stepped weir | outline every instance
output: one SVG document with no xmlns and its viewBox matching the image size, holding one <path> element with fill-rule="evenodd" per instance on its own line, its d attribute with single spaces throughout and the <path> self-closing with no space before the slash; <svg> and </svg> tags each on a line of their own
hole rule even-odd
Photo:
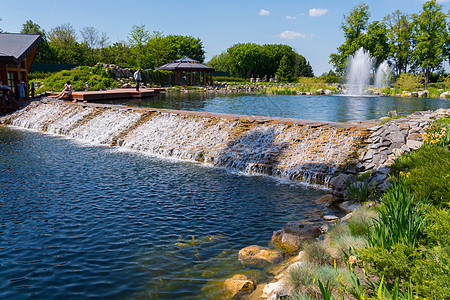
<svg viewBox="0 0 450 300">
<path fill-rule="evenodd" d="M 191 161 L 229 169 L 250 174 L 262 174 L 318 186 L 327 187 L 329 179 L 356 158 L 356 151 L 361 148 L 369 132 L 363 124 L 334 123 L 282 118 L 249 116 L 135 107 L 112 105 L 75 103 L 56 101 L 43 101 L 34 103 L 2 120 L 3 124 L 64 136 L 89 143 L 112 146 L 156 156 Z"/>
</svg>

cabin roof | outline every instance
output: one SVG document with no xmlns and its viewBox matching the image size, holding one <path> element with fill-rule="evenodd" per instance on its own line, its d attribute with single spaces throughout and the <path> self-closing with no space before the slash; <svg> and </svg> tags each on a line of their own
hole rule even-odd
<svg viewBox="0 0 450 300">
<path fill-rule="evenodd" d="M 41 40 L 40 35 L 19 34 L 13 33 L 0 33 L 0 64 L 10 64 L 8 63 L 18 64 L 22 62 L 35 47 L 37 47 Z"/>
</svg>

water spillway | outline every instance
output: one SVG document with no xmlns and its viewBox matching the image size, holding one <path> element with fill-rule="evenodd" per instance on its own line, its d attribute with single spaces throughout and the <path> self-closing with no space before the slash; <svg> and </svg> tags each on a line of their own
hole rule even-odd
<svg viewBox="0 0 450 300">
<path fill-rule="evenodd" d="M 13 126 L 65 136 L 78 140 L 90 143 L 120 147 L 125 150 L 132 150 L 156 156 L 197 162 L 251 174 L 262 174 L 314 185 L 326 186 L 329 179 L 352 159 L 368 132 L 364 126 L 353 124 L 322 122 L 281 118 L 247 116 L 170 110 L 95 104 L 83 104 L 54 101 L 55 102 L 36 102 L 6 118 L 3 122 Z"/>
</svg>

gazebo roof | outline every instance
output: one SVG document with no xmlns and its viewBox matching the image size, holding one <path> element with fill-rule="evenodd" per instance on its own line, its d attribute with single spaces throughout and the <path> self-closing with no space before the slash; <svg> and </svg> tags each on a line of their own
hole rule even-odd
<svg viewBox="0 0 450 300">
<path fill-rule="evenodd" d="M 158 70 L 180 71 L 214 71 L 215 69 L 203 64 L 186 56 L 183 57 L 172 61 L 172 62 L 156 68 Z"/>
<path fill-rule="evenodd" d="M 40 35 L 17 34 L 11 33 L 0 33 L 0 64 L 6 64 L 10 63 L 17 64 L 21 63 L 35 47 L 37 47 L 41 40 Z"/>
</svg>

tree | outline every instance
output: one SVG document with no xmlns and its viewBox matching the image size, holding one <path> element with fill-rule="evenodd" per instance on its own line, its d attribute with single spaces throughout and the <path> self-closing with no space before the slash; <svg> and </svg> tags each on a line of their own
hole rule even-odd
<svg viewBox="0 0 450 300">
<path fill-rule="evenodd" d="M 410 18 L 408 15 L 397 10 L 393 13 L 388 15 L 383 19 L 387 27 L 387 35 L 389 47 L 389 59 L 394 68 L 396 75 L 399 76 L 401 72 L 406 73 L 411 57 L 411 50 L 412 28 Z"/>
<path fill-rule="evenodd" d="M 45 30 L 31 20 L 28 20 L 23 26 L 20 32 L 22 34 L 32 34 L 41 36 L 41 42 L 37 51 L 35 59 L 36 62 L 53 62 L 58 60 L 57 52 L 52 49 L 49 44 L 47 40 Z"/>
<path fill-rule="evenodd" d="M 369 8 L 366 4 L 362 4 L 355 7 L 348 16 L 344 16 L 344 20 L 340 27 L 343 30 L 346 42 L 338 47 L 337 52 L 330 55 L 330 62 L 334 67 L 337 73 L 342 75 L 345 73 L 347 66 L 347 61 L 349 56 L 354 54 L 358 49 L 364 46 L 364 33 L 367 28 L 370 15 Z"/>
<path fill-rule="evenodd" d="M 419 15 L 415 14 L 412 16 L 413 22 L 413 41 L 414 47 L 412 54 L 414 65 L 422 71 L 425 77 L 425 88 L 427 86 L 431 73 L 440 68 L 445 57 L 444 49 L 446 44 L 448 41 L 448 31 L 446 19 L 446 14 L 442 12 L 442 5 L 438 4 L 435 0 L 430 0 L 423 4 L 422 11 Z"/>
<path fill-rule="evenodd" d="M 135 61 L 133 65 L 140 68 L 149 67 L 150 63 L 146 61 L 147 55 L 147 51 L 146 45 L 150 38 L 149 32 L 145 29 L 145 25 L 136 26 L 138 25 L 133 25 L 131 31 L 128 36 L 128 41 L 131 46 L 131 50 L 135 57 Z"/>
<path fill-rule="evenodd" d="M 96 28 L 92 27 L 83 27 L 80 32 L 82 37 L 83 42 L 87 47 L 90 54 L 89 63 L 93 65 L 97 62 L 97 57 L 96 53 L 101 51 L 96 50 L 106 47 L 109 38 L 105 32 L 100 33 Z"/>
<path fill-rule="evenodd" d="M 205 58 L 205 52 L 203 48 L 203 44 L 199 38 L 195 38 L 191 36 L 171 35 L 167 35 L 167 42 L 172 45 L 172 49 L 174 57 L 171 59 L 176 59 L 185 56 L 189 57 L 200 62 L 203 62 Z"/>
<path fill-rule="evenodd" d="M 379 21 L 373 21 L 367 28 L 367 32 L 363 35 L 364 44 L 364 48 L 370 52 L 371 56 L 376 59 L 374 66 L 376 70 L 380 64 L 388 58 L 389 52 L 389 46 L 387 36 L 387 32 L 386 25 Z"/>
<path fill-rule="evenodd" d="M 275 74 L 281 82 L 291 82 L 293 77 L 289 66 L 288 58 L 287 56 L 283 56 L 280 62 L 279 68 L 278 69 Z"/>
</svg>

